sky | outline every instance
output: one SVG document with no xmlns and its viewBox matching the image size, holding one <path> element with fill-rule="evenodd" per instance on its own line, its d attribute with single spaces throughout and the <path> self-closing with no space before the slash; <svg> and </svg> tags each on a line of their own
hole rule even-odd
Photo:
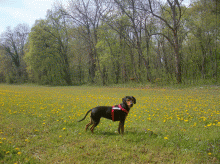
<svg viewBox="0 0 220 164">
<path fill-rule="evenodd" d="M 25 23 L 32 27 L 37 19 L 45 19 L 46 13 L 48 9 L 52 9 L 52 7 L 57 0 L 0 0 L 0 34 L 4 32 L 9 25 L 12 29 L 21 23 L 21 24 Z M 68 0 L 59 0 L 59 2 L 62 2 L 63 6 L 68 4 Z M 183 0 L 187 2 L 191 0 Z"/>
<path fill-rule="evenodd" d="M 21 23 L 21 24 L 25 23 L 32 27 L 37 19 L 44 19 L 46 15 L 48 9 L 52 9 L 52 7 L 57 0 L 0 0 L 0 34 L 5 31 L 8 26 L 12 27 L 10 28 L 12 29 Z M 68 0 L 58 0 L 60 1 L 64 4 L 66 3 L 67 5 Z"/>
</svg>

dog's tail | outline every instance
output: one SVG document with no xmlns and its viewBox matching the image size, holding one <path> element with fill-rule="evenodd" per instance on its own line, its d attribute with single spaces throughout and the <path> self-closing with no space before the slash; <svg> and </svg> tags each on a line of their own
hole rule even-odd
<svg viewBox="0 0 220 164">
<path fill-rule="evenodd" d="M 83 119 L 77 121 L 79 122 L 83 121 L 86 117 L 88 114 L 88 113 L 92 111 L 92 109 L 91 109 L 88 111 L 87 112 Z"/>
</svg>

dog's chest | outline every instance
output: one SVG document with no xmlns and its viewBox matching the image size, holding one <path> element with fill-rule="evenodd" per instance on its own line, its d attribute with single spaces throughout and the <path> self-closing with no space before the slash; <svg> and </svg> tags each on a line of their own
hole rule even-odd
<svg viewBox="0 0 220 164">
<path fill-rule="evenodd" d="M 121 105 L 117 105 L 112 107 L 111 116 L 113 121 L 125 120 L 126 116 L 127 116 L 128 112 L 126 109 L 122 108 L 122 106 Z"/>
</svg>

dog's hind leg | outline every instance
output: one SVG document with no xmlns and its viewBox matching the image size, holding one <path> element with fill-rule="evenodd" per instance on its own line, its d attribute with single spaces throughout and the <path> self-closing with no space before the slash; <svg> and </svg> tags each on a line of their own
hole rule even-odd
<svg viewBox="0 0 220 164">
<path fill-rule="evenodd" d="M 94 123 L 90 129 L 93 134 L 94 127 L 95 129 L 95 125 Z"/>
<path fill-rule="evenodd" d="M 93 124 L 92 118 L 91 120 L 86 126 L 85 130 L 87 131 L 88 127 Z"/>
<path fill-rule="evenodd" d="M 100 120 L 101 119 L 99 119 L 95 121 L 91 120 L 93 121 L 92 125 L 93 124 L 91 128 L 90 129 L 93 134 L 93 132 L 95 127 L 99 124 Z"/>
</svg>

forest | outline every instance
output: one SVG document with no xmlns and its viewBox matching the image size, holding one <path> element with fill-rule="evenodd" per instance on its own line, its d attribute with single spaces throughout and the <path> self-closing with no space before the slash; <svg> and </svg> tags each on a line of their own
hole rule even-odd
<svg viewBox="0 0 220 164">
<path fill-rule="evenodd" d="M 220 4 L 218 0 L 194 0 L 187 3 L 183 0 L 69 0 L 68 6 L 65 6 L 58 2 L 48 11 L 45 19 L 36 20 L 34 25 L 30 27 L 26 24 L 19 24 L 14 28 L 8 27 L 0 36 L 0 83 L 18 84 L 25 83 L 35 83 L 41 85 L 82 85 L 86 84 L 97 85 L 107 85 L 137 83 L 146 84 L 150 83 L 159 85 L 182 84 L 186 85 L 195 84 L 202 84 L 219 85 L 220 77 L 220 35 L 219 31 L 220 23 Z"/>
</svg>

